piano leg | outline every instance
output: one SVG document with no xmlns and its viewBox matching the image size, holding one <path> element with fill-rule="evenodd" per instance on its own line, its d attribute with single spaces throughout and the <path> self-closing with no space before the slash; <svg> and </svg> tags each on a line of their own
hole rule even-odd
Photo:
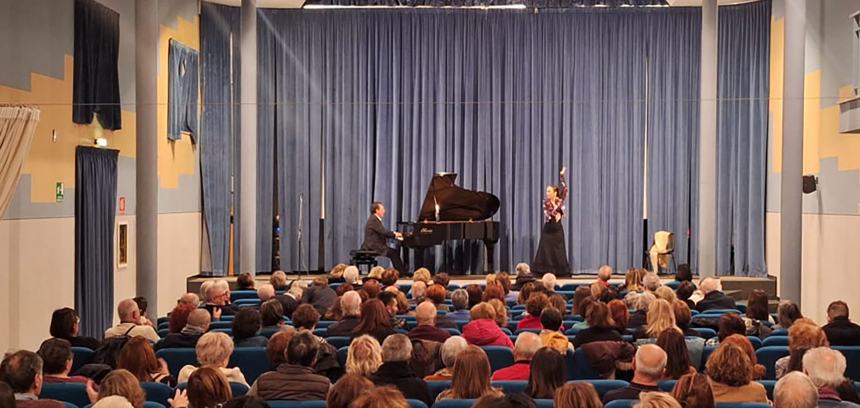
<svg viewBox="0 0 860 408">
<path fill-rule="evenodd" d="M 485 256 L 485 269 L 486 269 L 485 273 L 489 274 L 490 273 L 495 273 L 494 259 L 494 255 L 495 243 L 493 242 L 485 242 L 485 249 L 486 247 Z"/>
</svg>

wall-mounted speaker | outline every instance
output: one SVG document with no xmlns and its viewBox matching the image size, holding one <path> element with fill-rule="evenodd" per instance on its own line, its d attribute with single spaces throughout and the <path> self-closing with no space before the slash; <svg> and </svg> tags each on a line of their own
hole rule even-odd
<svg viewBox="0 0 860 408">
<path fill-rule="evenodd" d="M 802 190 L 804 194 L 809 194 L 814 192 L 817 190 L 818 178 L 813 175 L 802 175 L 802 181 L 803 185 Z"/>
</svg>

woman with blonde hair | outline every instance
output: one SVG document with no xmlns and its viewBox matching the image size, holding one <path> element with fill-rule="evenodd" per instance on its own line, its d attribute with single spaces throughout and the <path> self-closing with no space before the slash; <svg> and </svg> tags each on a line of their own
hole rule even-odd
<svg viewBox="0 0 860 408">
<path fill-rule="evenodd" d="M 507 309 L 504 303 L 501 300 L 493 298 L 495 299 L 490 299 L 487 303 L 493 307 L 496 313 L 495 321 L 497 325 L 501 328 L 507 327 L 509 319 Z"/>
<path fill-rule="evenodd" d="M 491 373 L 491 367 L 487 356 L 482 348 L 475 346 L 468 346 L 466 349 L 459 353 L 455 361 L 451 383 L 451 388 L 444 391 L 437 396 L 436 401 L 451 399 L 476 399 L 486 395 L 503 395 L 501 390 L 491 387 L 490 383 Z"/>
<path fill-rule="evenodd" d="M 632 406 L 634 408 L 682 408 L 678 401 L 673 398 L 670 394 L 663 392 L 657 392 L 653 391 L 651 392 L 642 392 L 639 396 L 639 402 Z"/>
<path fill-rule="evenodd" d="M 621 287 L 629 293 L 634 292 L 641 292 L 645 289 L 642 285 L 642 279 L 644 278 L 644 274 L 640 272 L 640 270 L 636 268 L 632 268 L 627 270 L 625 277 L 625 284 Z"/>
<path fill-rule="evenodd" d="M 412 278 L 413 282 L 421 281 L 428 285 L 432 284 L 432 281 L 430 271 L 426 268 L 422 267 L 417 269 L 414 273 Z"/>
<path fill-rule="evenodd" d="M 568 383 L 556 390 L 553 401 L 556 408 L 602 408 L 603 405 L 595 388 L 591 383 L 583 382 L 581 383 Z"/>
<path fill-rule="evenodd" d="M 676 294 L 670 287 L 666 286 L 661 286 L 655 290 L 654 293 L 657 298 L 660 299 L 666 300 L 670 305 L 678 299 Z"/>
<path fill-rule="evenodd" d="M 367 335 L 363 335 L 353 339 L 349 346 L 346 364 L 346 370 L 347 374 L 357 374 L 367 377 L 376 372 L 378 368 L 382 365 L 382 352 L 380 344 L 374 337 Z"/>
<path fill-rule="evenodd" d="M 86 388 L 87 395 L 91 403 L 96 404 L 98 401 L 108 397 L 115 396 L 123 397 L 135 408 L 142 408 L 146 397 L 138 379 L 130 372 L 124 369 L 117 369 L 108 373 L 99 385 L 98 392 L 93 386 L 93 382 L 88 382 Z"/>
<path fill-rule="evenodd" d="M 218 332 L 208 332 L 199 338 L 196 348 L 196 353 L 197 359 L 201 366 L 211 366 L 220 370 L 230 382 L 236 382 L 249 386 L 239 367 L 229 368 L 227 366 L 231 355 L 234 349 L 234 343 L 232 339 L 224 333 Z M 180 370 L 178 378 L 178 383 L 182 384 L 187 382 L 191 374 L 199 368 L 190 365 L 186 365 Z"/>
<path fill-rule="evenodd" d="M 673 329 L 679 330 L 676 324 L 674 310 L 669 302 L 663 299 L 656 299 L 648 305 L 646 325 L 636 330 L 634 334 L 634 339 L 653 338 L 657 337 L 666 330 Z"/>
</svg>

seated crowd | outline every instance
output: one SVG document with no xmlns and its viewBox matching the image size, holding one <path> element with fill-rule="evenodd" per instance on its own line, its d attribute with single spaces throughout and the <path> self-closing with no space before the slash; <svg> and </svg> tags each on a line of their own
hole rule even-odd
<svg viewBox="0 0 860 408">
<path fill-rule="evenodd" d="M 328 277 L 317 277 L 308 286 L 276 270 L 268 283 L 256 286 L 253 277 L 245 273 L 237 280 L 242 290 L 256 292 L 258 300 L 233 304 L 226 280 L 205 281 L 199 294 L 185 293 L 161 326 L 145 317 L 146 299 L 123 299 L 117 305 L 118 324 L 105 330 L 103 341 L 80 335 L 81 321 L 74 309 L 64 308 L 53 312 L 49 337 L 36 352 L 21 350 L 5 355 L 0 369 L 0 407 L 64 407 L 60 401 L 40 398 L 43 389 L 57 383 L 81 383 L 93 408 L 142 408 L 147 397 L 141 384 L 158 383 L 177 388 L 168 402 L 172 408 L 268 407 L 267 401 L 325 400 L 328 407 L 409 407 L 412 400 L 430 407 L 440 400 L 473 400 L 473 407 L 536 407 L 536 400 L 551 400 L 554 407 L 601 407 L 616 400 L 636 400 L 635 406 L 646 408 L 713 408 L 719 403 L 763 403 L 782 407 L 860 407 L 860 397 L 853 382 L 845 377 L 847 359 L 835 346 L 860 346 L 860 326 L 850 321 L 847 303 L 838 300 L 829 305 L 824 327 L 802 316 L 797 304 L 784 300 L 772 317 L 765 292 L 753 290 L 741 314 L 735 301 L 724 293 L 718 278 L 703 278 L 696 285 L 684 264 L 680 266 L 674 291 L 655 274 L 639 269 L 628 270 L 623 285 L 610 284 L 612 267 L 602 266 L 593 285 L 579 285 L 572 293 L 560 291 L 554 275 L 532 276 L 527 264 L 519 264 L 516 276 L 503 273 L 487 275 L 485 285 L 471 284 L 449 291 L 449 277 L 444 272 L 433 276 L 424 268 L 415 271 L 410 288 L 398 286 L 398 271 L 376 267 L 363 279 L 355 266 L 337 265 Z M 242 366 L 230 366 L 235 348 L 263 348 L 270 371 L 248 377 Z M 787 337 L 787 355 L 767 365 L 758 363 L 754 343 L 778 334 Z M 171 370 L 160 351 L 193 348 L 197 361 Z M 575 352 L 584 354 L 597 377 L 577 378 L 568 362 Z M 625 379 L 625 385 L 600 392 L 588 379 Z M 75 366 L 73 347 L 92 349 L 92 360 Z M 761 381 L 770 371 L 778 379 L 770 394 Z M 494 360 L 494 351 L 506 351 L 512 359 L 506 366 Z M 511 392 L 502 385 L 520 382 L 522 392 Z M 330 343 L 347 339 L 340 350 Z"/>
</svg>

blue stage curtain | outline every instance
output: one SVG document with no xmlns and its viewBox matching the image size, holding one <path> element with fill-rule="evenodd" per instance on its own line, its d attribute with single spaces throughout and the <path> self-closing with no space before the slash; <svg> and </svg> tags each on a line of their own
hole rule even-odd
<svg viewBox="0 0 860 408">
<path fill-rule="evenodd" d="M 654 233 L 661 230 L 673 231 L 675 239 L 675 256 L 677 264 L 690 263 L 695 271 L 697 258 L 698 190 L 698 175 L 700 96 L 700 57 L 701 13 L 699 8 L 687 8 L 671 14 L 657 14 L 649 34 L 649 102 L 648 125 L 649 133 L 648 164 L 648 225 L 647 246 L 652 245 Z"/>
<path fill-rule="evenodd" d="M 233 199 L 231 193 L 231 175 L 238 179 L 237 152 L 235 148 L 238 137 L 239 119 L 238 111 L 239 91 L 239 62 L 238 47 L 239 9 L 203 2 L 200 28 L 201 46 L 202 98 L 203 102 L 199 143 L 201 159 L 201 169 L 203 212 L 211 258 L 211 270 L 203 270 L 202 275 L 225 276 L 229 270 L 230 214 Z M 235 104 L 231 105 L 231 84 L 234 88 L 232 99 Z M 231 34 L 232 32 L 233 58 L 231 62 Z M 235 81 L 231 82 L 231 73 Z"/>
<path fill-rule="evenodd" d="M 78 146 L 76 152 L 75 225 L 75 307 L 81 318 L 81 335 L 102 338 L 104 329 L 112 326 L 114 301 L 114 237 L 117 187 L 117 168 L 118 150 L 102 149 L 92 147 Z"/>
<path fill-rule="evenodd" d="M 769 0 L 755 3 L 720 8 L 719 25 L 718 86 L 717 187 L 716 251 L 717 273 L 721 275 L 766 276 L 764 241 L 766 158 L 768 129 L 770 34 L 771 4 Z"/>
</svg>

